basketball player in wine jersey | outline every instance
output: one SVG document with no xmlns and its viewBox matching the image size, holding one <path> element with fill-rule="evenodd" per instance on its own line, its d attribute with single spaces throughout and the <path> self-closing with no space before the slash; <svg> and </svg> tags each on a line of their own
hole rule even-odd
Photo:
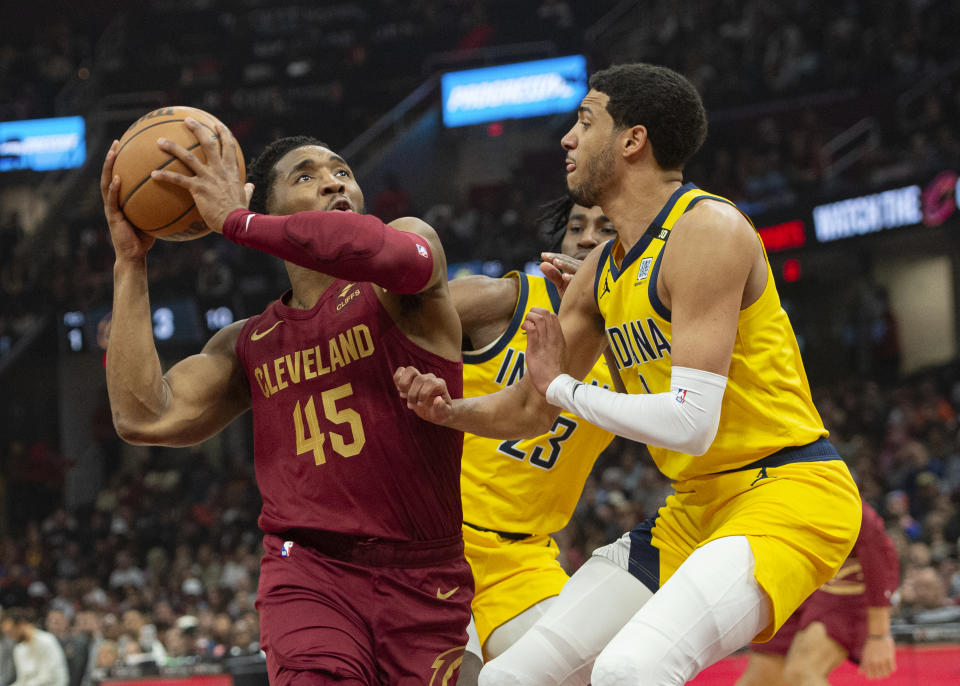
<svg viewBox="0 0 960 686">
<path fill-rule="evenodd" d="M 154 239 L 131 228 L 118 209 L 114 143 L 105 161 L 100 185 L 116 254 L 113 324 L 107 357 L 107 379 L 115 427 L 127 442 L 185 447 L 213 436 L 246 410 L 253 410 L 255 473 L 264 504 L 258 521 L 265 534 L 257 603 L 271 684 L 454 684 L 462 657 L 474 583 L 463 552 L 459 482 L 462 433 L 421 420 L 396 396 L 391 375 L 397 366 L 418 365 L 445 379 L 455 394 L 462 393 L 461 328 L 447 287 L 445 257 L 435 232 L 420 220 L 405 217 L 386 225 L 363 212 L 363 195 L 348 164 L 319 140 L 302 137 L 278 139 L 251 165 L 246 189 L 232 156 L 235 142 L 226 127 L 217 127 L 222 144 L 188 120 L 206 155 L 206 162 L 174 143 L 160 140 L 160 147 L 181 159 L 195 176 L 155 171 L 155 179 L 189 189 L 207 225 L 233 241 L 285 259 L 292 288 L 262 313 L 218 331 L 201 351 L 163 372 L 152 337 L 145 257 Z"/>
</svg>

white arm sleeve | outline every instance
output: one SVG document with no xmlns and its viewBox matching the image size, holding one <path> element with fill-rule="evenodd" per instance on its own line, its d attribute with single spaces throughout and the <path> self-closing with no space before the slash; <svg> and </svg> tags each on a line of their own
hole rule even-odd
<svg viewBox="0 0 960 686">
<path fill-rule="evenodd" d="M 547 388 L 546 398 L 549 403 L 563 408 L 604 429 L 630 439 L 656 446 L 693 455 L 703 455 L 714 441 L 719 423 L 721 404 L 728 377 L 696 369 L 681 367 L 672 367 L 670 393 L 644 394 L 622 394 L 579 381 L 565 374 L 556 377 Z"/>
</svg>

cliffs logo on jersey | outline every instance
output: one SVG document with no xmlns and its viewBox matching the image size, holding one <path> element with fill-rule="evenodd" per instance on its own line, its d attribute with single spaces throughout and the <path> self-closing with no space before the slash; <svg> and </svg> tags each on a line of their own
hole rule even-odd
<svg viewBox="0 0 960 686">
<path fill-rule="evenodd" d="M 623 369 L 661 359 L 670 353 L 670 345 L 665 336 L 652 317 L 645 320 L 635 320 L 607 328 L 607 336 L 611 349 L 614 353 L 618 368 Z"/>
<path fill-rule="evenodd" d="M 336 306 L 336 311 L 339 311 L 345 307 L 358 296 L 360 295 L 360 290 L 355 283 L 351 283 L 344 287 L 338 296 L 341 300 Z M 354 289 L 351 293 L 351 289 Z"/>
<path fill-rule="evenodd" d="M 643 281 L 648 277 L 653 257 L 647 257 L 642 259 L 639 265 L 636 283 L 639 283 Z"/>
<path fill-rule="evenodd" d="M 457 671 L 462 663 L 465 646 L 461 646 L 445 651 L 437 656 L 431 666 L 432 672 L 429 681 L 429 686 L 450 686 L 456 683 Z"/>
</svg>

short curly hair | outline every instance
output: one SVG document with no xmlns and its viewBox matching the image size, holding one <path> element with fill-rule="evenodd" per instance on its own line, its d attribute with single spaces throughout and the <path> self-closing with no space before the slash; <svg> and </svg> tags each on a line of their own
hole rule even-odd
<svg viewBox="0 0 960 686">
<path fill-rule="evenodd" d="M 656 162 L 664 169 L 682 169 L 704 142 L 707 132 L 707 116 L 701 98 L 693 84 L 682 75 L 666 67 L 644 63 L 619 64 L 595 73 L 589 79 L 590 88 L 608 95 L 609 99 L 606 108 L 618 129 L 641 125 L 645 126 Z"/>
<path fill-rule="evenodd" d="M 275 165 L 281 158 L 293 149 L 306 146 L 316 146 L 329 148 L 328 144 L 316 138 L 309 136 L 300 135 L 277 139 L 269 144 L 258 157 L 253 160 L 247 168 L 246 181 L 255 185 L 250 204 L 249 210 L 266 215 L 269 193 L 275 178 Z"/>
</svg>

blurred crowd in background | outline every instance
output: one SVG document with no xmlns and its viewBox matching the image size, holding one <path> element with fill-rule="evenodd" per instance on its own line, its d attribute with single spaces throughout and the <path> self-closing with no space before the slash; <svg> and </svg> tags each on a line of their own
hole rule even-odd
<svg viewBox="0 0 960 686">
<path fill-rule="evenodd" d="M 53 116 L 64 93 L 93 78 L 111 95 L 164 83 L 165 99 L 206 108 L 228 122 L 250 155 L 276 135 L 310 132 L 339 148 L 357 136 L 428 77 L 492 46 L 550 40 L 559 54 L 584 53 L 594 69 L 626 57 L 662 63 L 688 75 L 700 89 L 711 117 L 711 137 L 687 170 L 687 178 L 758 213 L 788 204 L 800 195 L 813 198 L 907 180 L 960 161 L 960 70 L 953 28 L 960 22 L 960 4 L 934 0 L 807 0 L 788 4 L 759 1 L 645 2 L 644 23 L 634 28 L 633 54 L 612 53 L 586 31 L 618 3 L 608 0 L 591 3 L 436 0 L 321 3 L 281 8 L 268 1 L 157 0 L 129 5 L 81 0 L 53 21 L 28 5 L 0 49 L 0 120 Z M 37 624 L 57 635 L 67 652 L 73 686 L 88 683 L 96 669 L 148 660 L 167 663 L 258 653 L 255 601 L 260 543 L 251 454 L 232 454 L 217 440 L 190 450 L 130 449 L 119 444 L 103 399 L 92 422 L 103 485 L 88 504 L 67 511 L 61 498 L 69 463 L 58 454 L 56 436 L 25 427 L 5 431 L 0 463 L 0 607 L 31 607 Z M 865 499 L 883 516 L 900 552 L 903 579 L 893 607 L 896 622 L 960 621 L 960 368 L 954 365 L 901 379 L 887 369 L 814 387 L 815 398 L 835 444 L 855 474 Z M 23 216 L 0 214 L 0 363 L 32 323 L 49 314 L 110 302 L 113 253 L 94 189 L 90 200 L 68 218 L 61 248 L 32 254 Z M 418 207 L 395 178 L 366 208 L 386 221 L 405 214 L 421 215 L 440 232 L 450 262 L 484 259 L 519 268 L 544 248 L 535 219 L 547 183 L 531 183 L 528 169 L 505 170 L 504 183 Z M 558 534 L 564 568 L 573 572 L 593 550 L 653 514 L 671 489 L 641 446 L 618 438 L 598 460 L 570 525 Z M 151 295 L 217 299 L 239 293 L 275 297 L 288 286 L 279 262 L 209 237 L 180 245 L 158 242 L 150 262 Z M 867 153 L 850 165 L 841 164 L 844 150 L 827 146 L 837 133 L 862 120 Z M 543 153 L 560 189 L 560 146 Z M 912 93 L 933 74 L 939 86 Z"/>
</svg>

